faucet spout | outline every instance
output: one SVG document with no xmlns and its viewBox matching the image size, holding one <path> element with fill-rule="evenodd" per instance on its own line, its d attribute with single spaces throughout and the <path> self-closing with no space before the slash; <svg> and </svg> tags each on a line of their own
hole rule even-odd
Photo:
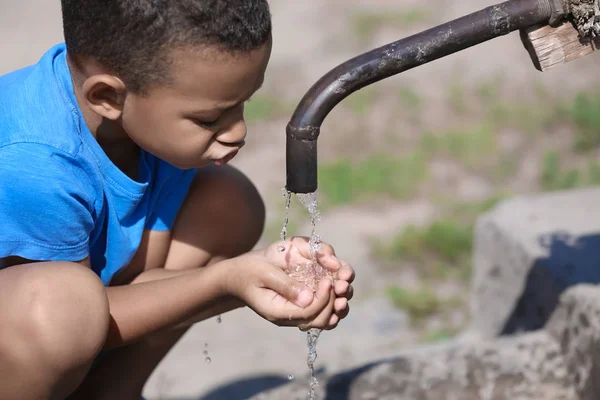
<svg viewBox="0 0 600 400">
<path fill-rule="evenodd" d="M 287 138 L 286 147 L 287 190 L 296 193 L 312 193 L 318 188 L 317 170 L 317 141 L 322 123 L 331 110 L 345 98 L 354 92 L 366 86 L 391 76 L 506 34 L 538 24 L 547 24 L 553 14 L 553 7 L 551 3 L 558 0 L 509 0 L 406 38 L 370 51 L 347 61 L 333 69 L 316 82 L 299 103 L 286 129 Z"/>
</svg>

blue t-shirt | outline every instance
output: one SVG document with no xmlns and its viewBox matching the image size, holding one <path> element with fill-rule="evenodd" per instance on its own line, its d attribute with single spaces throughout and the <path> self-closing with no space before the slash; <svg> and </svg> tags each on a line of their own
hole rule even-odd
<svg viewBox="0 0 600 400">
<path fill-rule="evenodd" d="M 90 256 L 91 266 L 107 286 L 112 278 L 129 263 L 139 246 L 144 229 L 155 230 L 170 230 L 195 174 L 195 170 L 181 170 L 142 150 L 140 158 L 138 180 L 132 180 L 111 162 L 89 130 L 76 101 L 66 58 L 66 47 L 62 43 L 49 50 L 37 64 L 0 77 L 0 257 L 17 256 L 36 261 L 78 261 Z"/>
</svg>

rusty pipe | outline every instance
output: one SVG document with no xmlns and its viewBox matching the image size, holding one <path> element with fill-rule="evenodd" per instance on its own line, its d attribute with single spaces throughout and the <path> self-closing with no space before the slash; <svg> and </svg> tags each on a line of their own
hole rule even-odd
<svg viewBox="0 0 600 400">
<path fill-rule="evenodd" d="M 556 3 L 563 0 L 509 0 L 406 38 L 365 53 L 343 63 L 330 71 L 314 84 L 301 100 L 287 126 L 286 159 L 287 190 L 296 193 L 312 193 L 318 188 L 317 174 L 317 141 L 322 123 L 331 110 L 346 97 L 358 90 L 375 82 L 503 35 L 534 25 L 548 23 L 551 19 L 556 19 Z"/>
</svg>

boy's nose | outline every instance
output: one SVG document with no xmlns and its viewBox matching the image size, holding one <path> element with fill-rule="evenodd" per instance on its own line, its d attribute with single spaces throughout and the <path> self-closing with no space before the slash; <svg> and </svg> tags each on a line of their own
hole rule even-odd
<svg viewBox="0 0 600 400">
<path fill-rule="evenodd" d="M 247 133 L 247 129 L 245 121 L 243 115 L 243 105 L 239 107 L 239 109 L 232 113 L 230 123 L 220 132 L 216 138 L 217 141 L 224 145 L 237 146 L 241 147 L 244 143 L 245 138 Z"/>
</svg>

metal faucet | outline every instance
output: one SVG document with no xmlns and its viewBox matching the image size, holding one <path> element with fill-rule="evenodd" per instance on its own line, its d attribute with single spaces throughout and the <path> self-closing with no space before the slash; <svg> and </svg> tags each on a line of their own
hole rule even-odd
<svg viewBox="0 0 600 400">
<path fill-rule="evenodd" d="M 317 190 L 318 183 L 317 172 L 317 141 L 322 123 L 331 110 L 345 98 L 354 92 L 366 86 L 391 76 L 506 34 L 536 25 L 554 24 L 569 14 L 569 2 L 574 0 L 511 0 L 506 2 L 488 7 L 482 10 L 365 53 L 343 63 L 330 71 L 312 86 L 299 103 L 286 129 L 287 137 L 286 148 L 287 190 L 296 193 L 311 193 Z"/>
</svg>

